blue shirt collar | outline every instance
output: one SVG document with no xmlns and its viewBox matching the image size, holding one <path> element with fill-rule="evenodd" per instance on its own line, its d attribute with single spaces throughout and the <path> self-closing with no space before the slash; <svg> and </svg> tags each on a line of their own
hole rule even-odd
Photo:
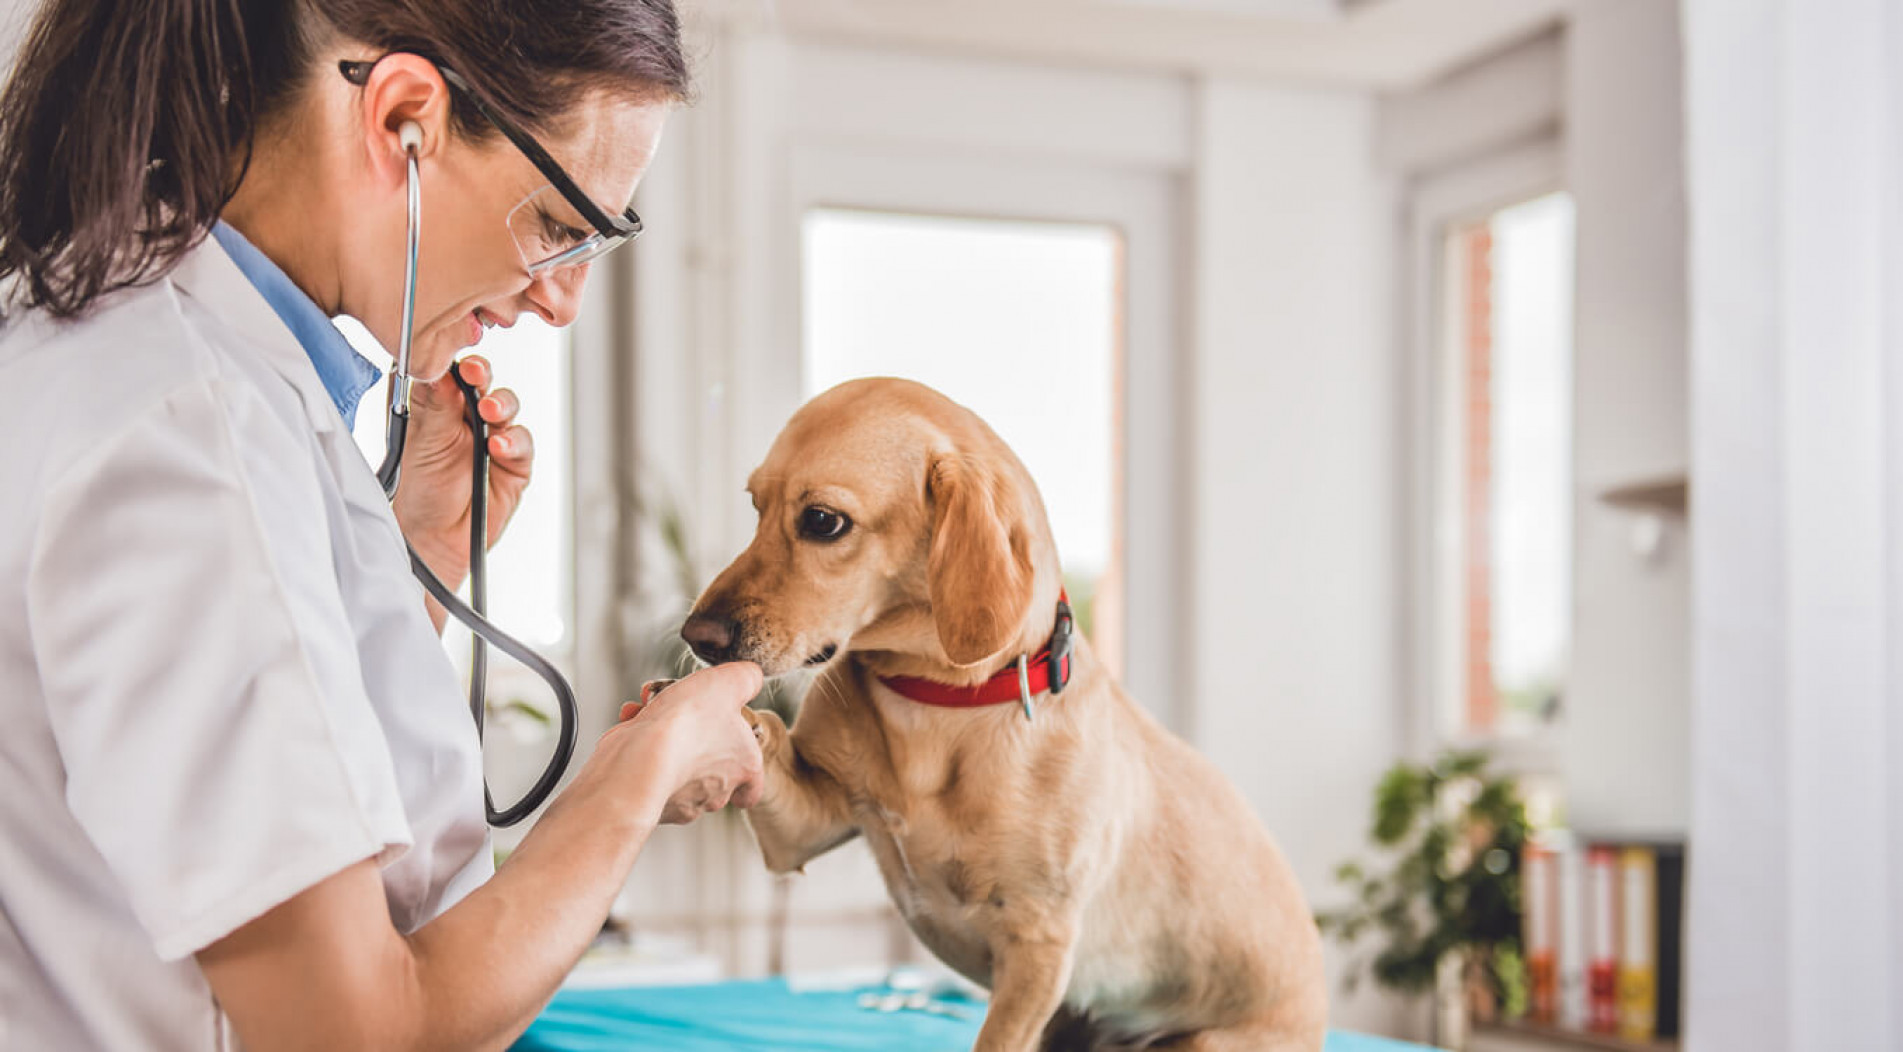
<svg viewBox="0 0 1903 1052">
<path fill-rule="evenodd" d="M 348 427 L 354 430 L 356 409 L 364 393 L 381 378 L 381 370 L 357 353 L 318 305 L 276 265 L 232 226 L 220 220 L 212 229 L 213 236 L 301 344 L 330 397 Z"/>
</svg>

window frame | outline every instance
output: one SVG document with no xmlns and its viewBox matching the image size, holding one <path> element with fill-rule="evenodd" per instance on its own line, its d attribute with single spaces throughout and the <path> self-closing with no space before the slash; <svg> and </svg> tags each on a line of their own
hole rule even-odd
<svg viewBox="0 0 1903 1052">
<path fill-rule="evenodd" d="M 1081 600 L 1073 587 L 1071 600 L 1082 620 L 1094 621 L 1088 633 L 1095 655 L 1116 675 L 1123 674 L 1125 634 L 1129 620 L 1123 599 L 1129 559 L 1125 539 L 1128 515 L 1124 499 L 1127 351 L 1124 321 L 1128 306 L 1128 250 L 1123 229 L 1114 224 L 1070 218 L 1057 220 L 816 204 L 807 206 L 800 215 L 802 326 L 808 323 L 810 223 L 818 215 L 956 224 L 968 231 L 989 223 L 1023 232 L 1026 227 L 1094 231 L 1108 236 L 1112 274 L 1108 307 L 1110 312 L 1106 403 L 1110 476 L 1105 526 L 1107 530 L 1105 562 L 1096 572 L 1094 593 Z M 818 395 L 824 389 L 815 385 L 806 330 L 799 341 L 801 403 Z M 1061 376 L 1054 385 L 1039 387 L 1038 405 L 1050 406 L 1052 400 L 1066 397 Z M 1058 541 L 1067 585 L 1080 570 L 1060 535 Z M 944 393 L 972 409 L 980 409 L 968 388 L 964 393 L 944 388 Z M 993 373 L 989 384 L 1028 382 L 1022 377 L 1000 380 L 1006 372 Z M 887 368 L 858 375 L 912 375 L 903 370 Z M 1045 477 L 1037 478 L 1047 504 L 1053 499 Z M 985 417 L 988 424 L 1003 431 L 1004 419 Z M 1060 525 L 1057 516 L 1052 516 L 1054 530 Z"/>
<path fill-rule="evenodd" d="M 1526 734 L 1507 735 L 1449 730 L 1440 715 L 1448 705 L 1446 664 L 1460 659 L 1445 648 L 1445 632 L 1459 623 L 1458 592 L 1449 590 L 1441 580 L 1450 542 L 1457 545 L 1463 533 L 1446 529 L 1450 510 L 1441 473 L 1460 450 L 1447 447 L 1451 430 L 1441 386 L 1454 364 L 1447 360 L 1446 247 L 1449 235 L 1461 226 L 1481 221 L 1504 208 L 1565 189 L 1563 149 L 1558 135 L 1545 135 L 1431 173 L 1409 187 L 1404 228 L 1405 285 L 1410 304 L 1407 340 L 1403 466 L 1406 473 L 1406 553 L 1408 599 L 1403 633 L 1408 686 L 1406 739 L 1411 753 L 1425 758 L 1448 748 L 1486 748 L 1504 770 L 1525 775 L 1556 777 L 1560 772 L 1560 739 L 1566 714 Z"/>
</svg>

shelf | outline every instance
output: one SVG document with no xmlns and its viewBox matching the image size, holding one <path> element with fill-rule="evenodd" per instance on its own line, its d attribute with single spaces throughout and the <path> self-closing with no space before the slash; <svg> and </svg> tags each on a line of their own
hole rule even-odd
<svg viewBox="0 0 1903 1052">
<path fill-rule="evenodd" d="M 1688 508 L 1689 478 L 1683 474 L 1679 474 L 1636 481 L 1604 489 L 1598 495 L 1598 499 L 1612 505 L 1628 509 L 1685 516 Z"/>
<path fill-rule="evenodd" d="M 1503 1021 L 1475 1026 L 1476 1034 L 1494 1034 L 1523 1039 L 1526 1043 L 1556 1050 L 1591 1050 L 1595 1052 L 1677 1052 L 1680 1046 L 1677 1040 L 1632 1041 L 1610 1034 L 1579 1031 L 1521 1021 Z"/>
</svg>

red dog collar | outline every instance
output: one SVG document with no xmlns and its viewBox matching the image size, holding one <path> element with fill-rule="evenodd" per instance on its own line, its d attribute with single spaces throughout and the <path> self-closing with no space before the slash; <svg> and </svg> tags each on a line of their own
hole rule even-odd
<svg viewBox="0 0 1903 1052">
<path fill-rule="evenodd" d="M 1022 701 L 1030 715 L 1030 697 L 1046 692 L 1060 694 L 1071 678 L 1074 620 L 1066 593 L 1060 593 L 1053 632 L 1048 644 L 1025 664 L 1027 683 L 1020 681 L 1020 665 L 1016 660 L 984 682 L 967 686 L 954 686 L 923 678 L 905 676 L 879 677 L 886 687 L 913 701 L 938 707 L 971 708 Z"/>
</svg>

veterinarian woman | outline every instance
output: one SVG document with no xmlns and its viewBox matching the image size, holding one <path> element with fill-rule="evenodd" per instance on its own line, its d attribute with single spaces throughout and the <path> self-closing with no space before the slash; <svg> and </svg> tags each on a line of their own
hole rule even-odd
<svg viewBox="0 0 1903 1052">
<path fill-rule="evenodd" d="M 507 864 L 492 873 L 476 732 L 401 543 L 405 536 L 446 581 L 466 573 L 471 440 L 448 369 L 455 352 L 528 312 L 560 326 L 574 318 L 588 266 L 543 256 L 547 244 L 616 244 L 537 161 L 552 162 L 602 215 L 619 218 L 689 83 L 670 0 L 47 0 L 27 38 L 0 106 L 0 273 L 11 289 L 0 353 L 0 414 L 11 437 L 0 465 L 0 684 L 0 1047 L 11 1049 L 466 1049 L 503 1047 L 522 1031 L 590 941 L 654 825 L 756 797 L 760 755 L 738 708 L 759 686 L 756 668 L 728 667 L 692 678 L 604 736 Z M 405 280 L 408 151 L 415 147 L 423 223 L 411 372 L 422 378 L 395 510 L 352 442 L 347 424 L 376 371 L 349 350 L 327 318 L 348 313 L 396 348 Z M 527 483 L 533 450 L 510 391 L 486 391 L 497 527 Z M 475 359 L 463 375 L 487 390 L 489 368 Z"/>
</svg>

